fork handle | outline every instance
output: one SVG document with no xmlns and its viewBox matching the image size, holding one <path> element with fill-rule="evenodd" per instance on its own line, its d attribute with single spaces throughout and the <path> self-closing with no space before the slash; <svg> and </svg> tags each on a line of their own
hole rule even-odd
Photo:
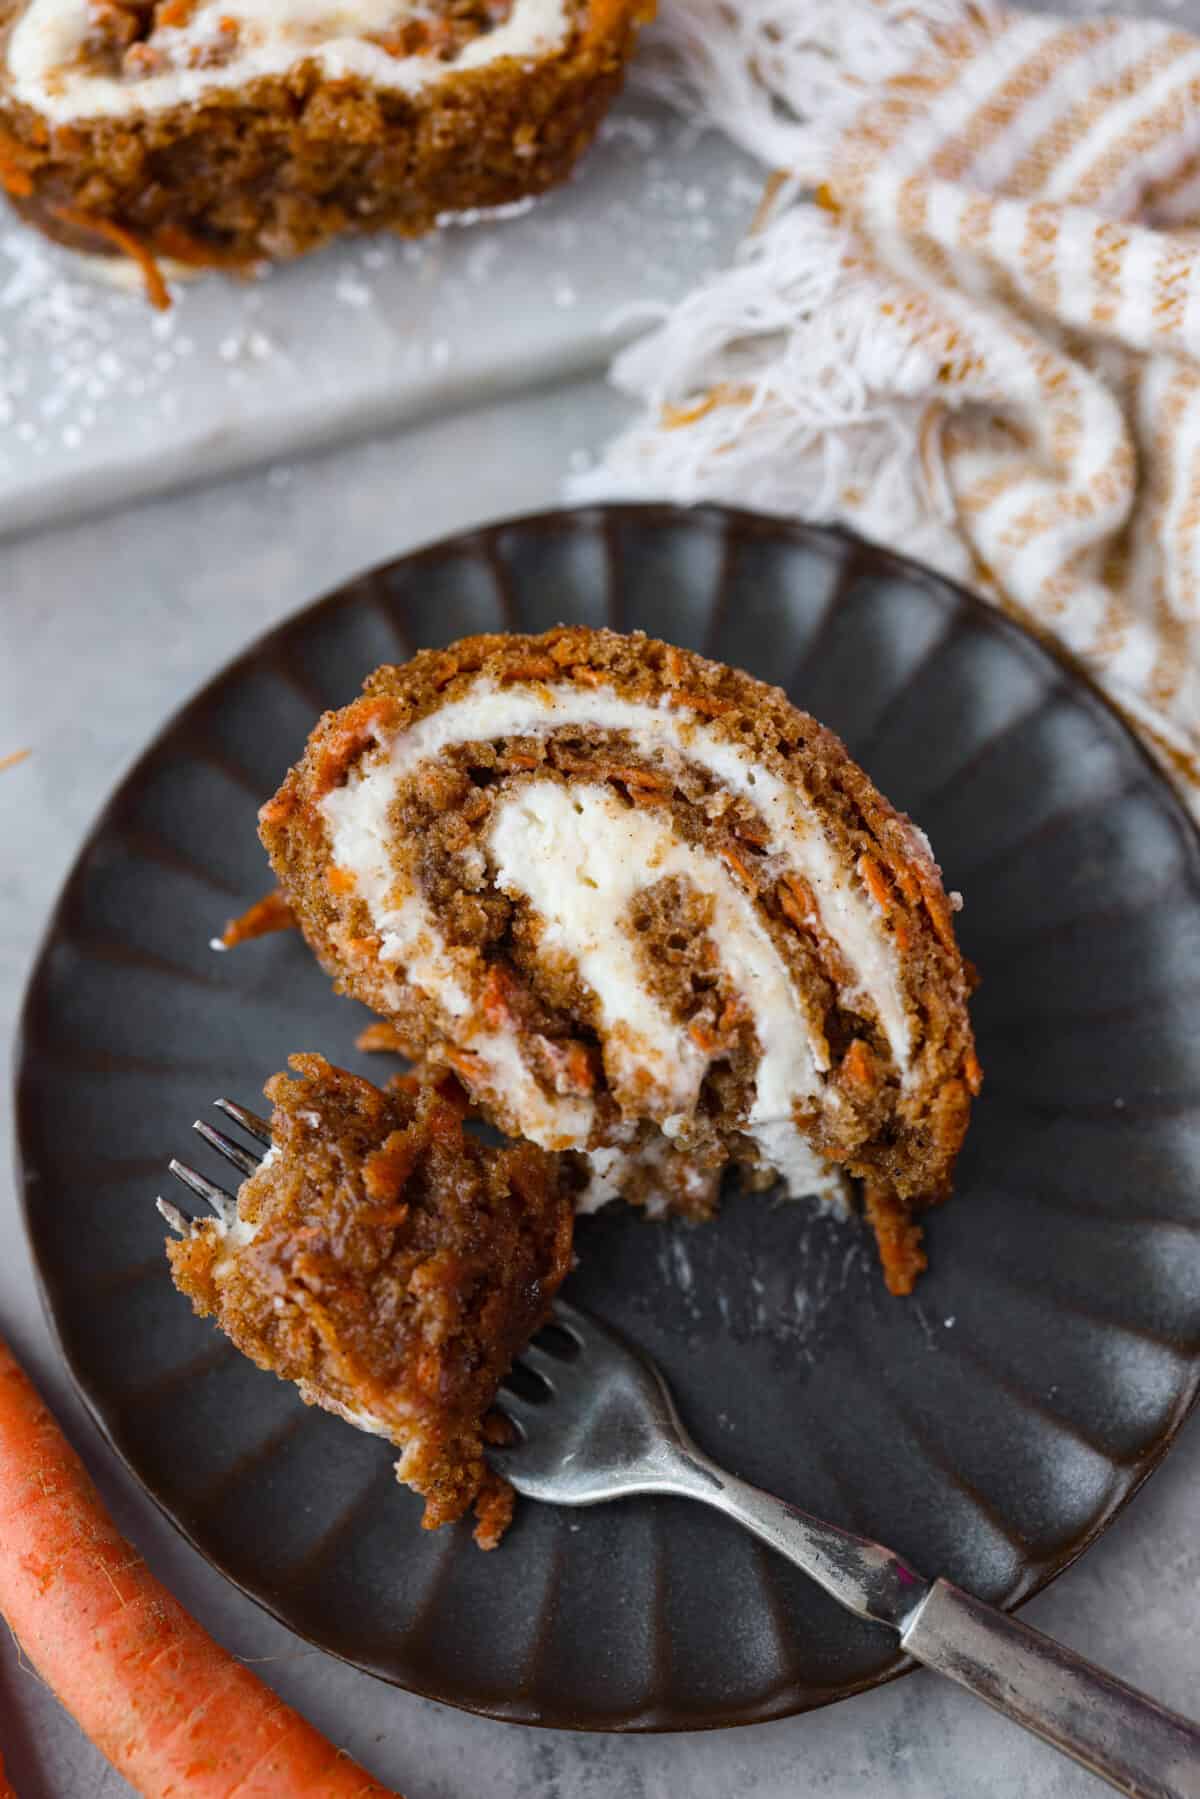
<svg viewBox="0 0 1200 1799">
<path fill-rule="evenodd" d="M 1200 1727 L 1167 1710 L 1052 1639 L 942 1580 L 926 1583 L 889 1550 L 811 1516 L 721 1470 L 707 1458 L 688 1449 L 681 1477 L 668 1488 L 718 1507 L 801 1568 L 847 1608 L 896 1630 L 904 1650 L 920 1663 L 940 1672 L 1134 1799 L 1200 1799 Z"/>
<path fill-rule="evenodd" d="M 1200 1799 L 1200 1729 L 1048 1637 L 939 1578 L 901 1636 L 902 1647 L 923 1665 L 935 1669 L 1068 1755 L 1123 1793 L 1142 1799 Z"/>
</svg>

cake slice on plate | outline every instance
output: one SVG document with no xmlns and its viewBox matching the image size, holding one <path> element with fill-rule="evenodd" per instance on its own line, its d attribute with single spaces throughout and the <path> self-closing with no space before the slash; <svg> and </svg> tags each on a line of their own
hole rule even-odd
<svg viewBox="0 0 1200 1799">
<path fill-rule="evenodd" d="M 512 1491 L 486 1468 L 482 1450 L 487 1412 L 515 1355 L 545 1321 L 571 1255 L 572 1210 L 556 1159 L 530 1144 L 490 1148 L 463 1130 L 463 1095 L 453 1082 L 436 1086 L 403 1076 L 386 1091 L 313 1055 L 299 1055 L 266 1086 L 273 1105 L 270 1151 L 238 1193 L 236 1220 L 196 1222 L 167 1247 L 175 1283 L 252 1361 L 297 1385 L 303 1397 L 398 1446 L 397 1477 L 425 1498 L 424 1524 L 432 1529 L 476 1507 L 480 1546 L 493 1548 L 511 1517 Z"/>
<path fill-rule="evenodd" d="M 915 1214 L 946 1195 L 981 1076 L 967 1013 L 970 978 L 954 936 L 953 908 L 924 835 L 891 807 L 831 733 L 751 676 L 643 636 L 567 627 L 538 636 L 477 636 L 374 673 L 361 699 L 319 721 L 303 757 L 261 814 L 261 832 L 281 886 L 312 948 L 342 988 L 374 1008 L 425 1065 L 453 1070 L 484 1115 L 513 1137 L 586 1159 L 585 1205 L 621 1194 L 704 1212 L 723 1168 L 730 1160 L 798 1195 L 834 1191 L 846 1174 L 860 1178 L 890 1288 L 907 1292 L 923 1262 Z"/>
</svg>

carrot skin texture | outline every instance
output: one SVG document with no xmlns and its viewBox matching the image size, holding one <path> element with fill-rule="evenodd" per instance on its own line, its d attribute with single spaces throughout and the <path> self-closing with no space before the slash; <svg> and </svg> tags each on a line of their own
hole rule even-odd
<svg viewBox="0 0 1200 1799">
<path fill-rule="evenodd" d="M 278 1698 L 190 1617 L 117 1530 L 86 1470 L 33 1386 L 0 1339 L 0 1609 L 28 1657 L 100 1751 L 146 1799 L 372 1799 L 397 1799 Z M 0 1771 L 0 1799 L 10 1791 Z"/>
</svg>

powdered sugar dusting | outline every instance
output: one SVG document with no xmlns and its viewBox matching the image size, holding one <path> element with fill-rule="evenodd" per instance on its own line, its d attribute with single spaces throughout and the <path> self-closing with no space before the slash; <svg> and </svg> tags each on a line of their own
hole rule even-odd
<svg viewBox="0 0 1200 1799">
<path fill-rule="evenodd" d="M 0 529 L 167 487 L 179 480 L 286 456 L 315 442 L 397 421 L 443 400 L 448 389 L 497 391 L 607 362 L 613 320 L 634 298 L 665 306 L 727 257 L 753 212 L 760 184 L 743 161 L 712 137 L 697 145 L 688 127 L 641 102 L 629 101 L 607 121 L 575 181 L 544 200 L 446 219 L 447 230 L 415 243 L 386 237 L 351 242 L 244 283 L 212 275 L 171 283 L 175 305 L 165 316 L 149 312 L 130 264 L 110 263 L 125 285 L 97 276 L 97 259 L 74 257 L 16 222 L 0 226 Z"/>
<path fill-rule="evenodd" d="M 196 355 L 197 343 L 187 328 L 187 298 L 167 315 L 150 313 L 139 289 L 99 286 L 87 260 L 77 258 L 18 226 L 0 233 L 0 490 L 6 475 L 35 461 L 60 462 L 66 453 L 81 452 L 114 411 L 141 419 L 141 435 L 149 436 L 177 416 L 181 395 L 180 366 Z"/>
</svg>

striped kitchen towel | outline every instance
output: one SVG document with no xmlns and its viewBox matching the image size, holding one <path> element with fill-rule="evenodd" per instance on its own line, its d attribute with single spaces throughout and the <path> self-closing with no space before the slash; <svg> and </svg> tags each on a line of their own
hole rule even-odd
<svg viewBox="0 0 1200 1799">
<path fill-rule="evenodd" d="M 773 170 L 757 223 L 735 264 L 667 311 L 614 363 L 615 382 L 644 405 L 640 418 L 576 486 L 576 493 L 737 502 L 781 513 L 842 522 L 973 585 L 1070 651 L 1138 728 L 1200 812 L 1200 41 L 1156 21 L 1108 18 L 1073 23 L 950 0 L 666 0 L 647 76 Z"/>
</svg>

